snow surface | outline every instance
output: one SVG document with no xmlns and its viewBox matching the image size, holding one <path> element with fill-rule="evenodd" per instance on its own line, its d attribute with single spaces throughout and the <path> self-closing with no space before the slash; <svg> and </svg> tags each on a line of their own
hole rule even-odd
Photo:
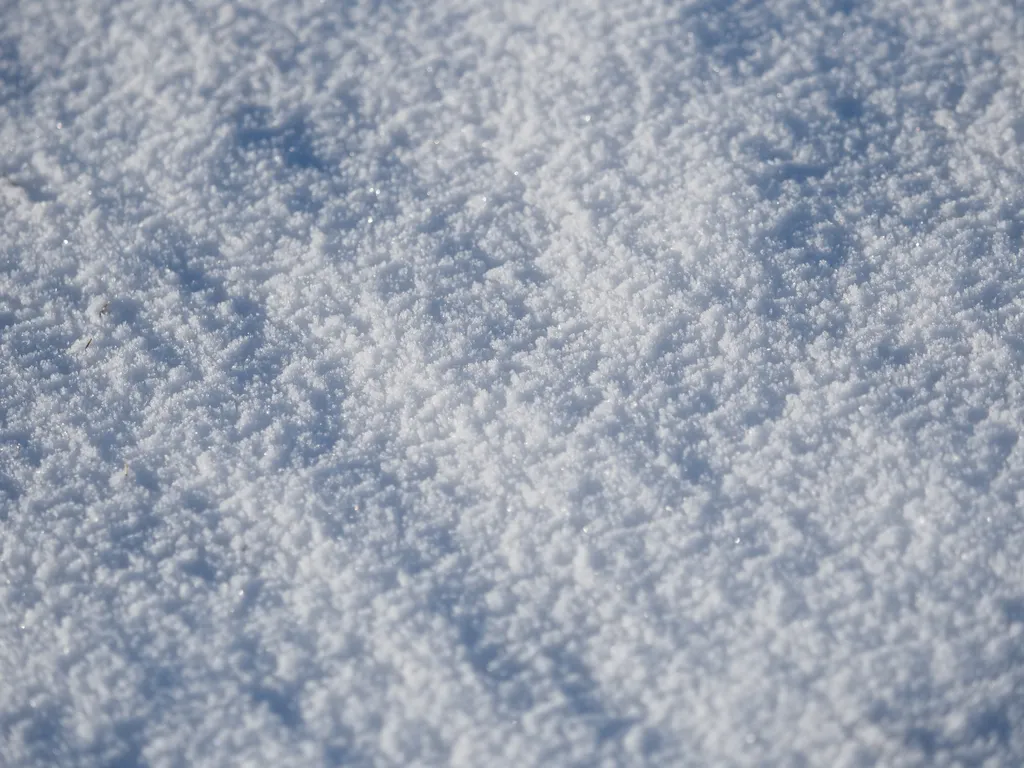
<svg viewBox="0 0 1024 768">
<path fill-rule="evenodd" d="M 0 764 L 12 766 L 717 766 L 1020 765 L 1024 760 L 1024 270 L 1024 6 L 1014 0 L 368 1 L 2 0 L 0 29 Z"/>
</svg>

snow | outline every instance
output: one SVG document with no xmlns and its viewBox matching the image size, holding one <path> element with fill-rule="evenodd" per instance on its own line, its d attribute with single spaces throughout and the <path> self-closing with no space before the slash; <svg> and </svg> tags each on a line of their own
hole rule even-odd
<svg viewBox="0 0 1024 768">
<path fill-rule="evenodd" d="M 0 10 L 0 764 L 15 766 L 1019 765 L 1024 762 L 1024 269 L 1024 14 L 1007 0 L 816 2 L 812 0 L 497 2 L 466 0 L 195 0 L 8 0 Z"/>
</svg>

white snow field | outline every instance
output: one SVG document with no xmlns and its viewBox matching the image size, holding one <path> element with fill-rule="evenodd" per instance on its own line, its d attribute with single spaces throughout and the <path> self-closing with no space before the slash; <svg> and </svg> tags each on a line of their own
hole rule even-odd
<svg viewBox="0 0 1024 768">
<path fill-rule="evenodd" d="M 0 0 L 0 766 L 1020 766 L 1024 761 L 1024 9 L 1017 0 L 494 0 Z"/>
</svg>

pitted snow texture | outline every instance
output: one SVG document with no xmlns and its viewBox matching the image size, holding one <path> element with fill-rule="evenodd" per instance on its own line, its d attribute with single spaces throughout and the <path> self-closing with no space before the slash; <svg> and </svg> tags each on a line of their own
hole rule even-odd
<svg viewBox="0 0 1024 768">
<path fill-rule="evenodd" d="M 167 766 L 1018 765 L 1024 762 L 1024 383 L 1024 15 L 1018 2 L 582 1 L 7 1 L 0 11 L 0 763 L 13 766 Z"/>
</svg>

